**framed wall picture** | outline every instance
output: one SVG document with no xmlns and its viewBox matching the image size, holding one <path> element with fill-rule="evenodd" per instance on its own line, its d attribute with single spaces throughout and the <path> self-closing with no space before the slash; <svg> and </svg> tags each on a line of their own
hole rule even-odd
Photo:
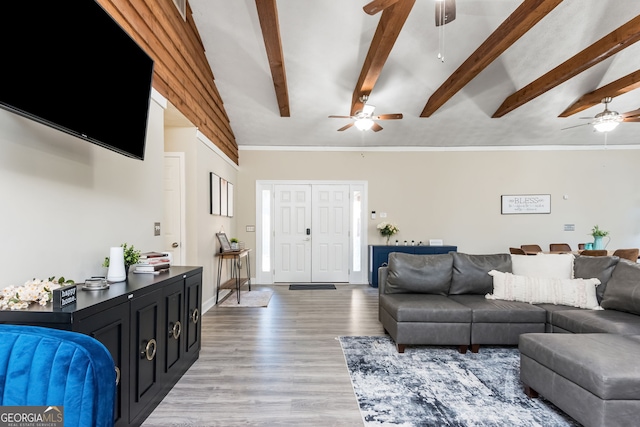
<svg viewBox="0 0 640 427">
<path fill-rule="evenodd" d="M 551 199 L 550 194 L 527 194 L 523 195 L 501 195 L 501 214 L 548 214 L 552 211 L 550 205 Z"/>
<path fill-rule="evenodd" d="M 221 208 L 220 185 L 220 178 L 212 172 L 210 174 L 210 214 L 215 215 L 221 215 Z"/>
<path fill-rule="evenodd" d="M 225 216 L 229 215 L 228 214 L 228 198 L 227 194 L 228 190 L 228 181 L 222 178 L 220 180 L 220 215 Z"/>
<path fill-rule="evenodd" d="M 228 181 L 227 186 L 227 216 L 229 217 L 233 217 L 234 213 L 234 185 Z"/>
<path fill-rule="evenodd" d="M 220 247 L 221 247 L 220 251 L 222 252 L 226 252 L 231 251 L 231 248 L 230 243 L 225 233 L 221 232 L 220 233 L 216 233 L 216 235 L 220 243 Z"/>
</svg>

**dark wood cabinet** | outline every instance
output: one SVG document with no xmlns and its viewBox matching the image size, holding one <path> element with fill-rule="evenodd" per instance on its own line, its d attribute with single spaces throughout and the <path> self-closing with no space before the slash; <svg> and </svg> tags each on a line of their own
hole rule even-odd
<svg viewBox="0 0 640 427">
<path fill-rule="evenodd" d="M 126 338 L 129 334 L 129 304 L 125 302 L 108 309 L 104 310 L 94 315 L 78 319 L 77 326 L 77 331 L 93 337 L 102 342 L 109 351 L 115 363 L 117 387 L 117 391 L 114 412 L 114 425 L 118 427 L 128 425 L 129 403 L 129 342 Z"/>
<path fill-rule="evenodd" d="M 162 387 L 160 371 L 162 350 L 165 346 L 164 335 L 161 329 L 162 323 L 162 290 L 158 290 L 143 296 L 132 299 L 130 307 L 131 328 L 130 341 L 131 345 L 130 362 L 131 375 L 130 392 L 130 422 L 134 422 L 146 407 L 152 402 Z"/>
<path fill-rule="evenodd" d="M 0 323 L 26 324 L 77 331 L 94 337 L 105 345 L 113 357 L 119 377 L 114 415 L 115 426 L 140 426 L 180 378 L 198 358 L 201 344 L 202 267 L 190 267 L 172 266 L 169 273 L 158 275 L 130 274 L 126 282 L 111 284 L 110 289 L 99 291 L 78 291 L 78 301 L 72 305 L 56 311 L 50 306 L 31 305 L 26 311 L 0 311 Z"/>
</svg>

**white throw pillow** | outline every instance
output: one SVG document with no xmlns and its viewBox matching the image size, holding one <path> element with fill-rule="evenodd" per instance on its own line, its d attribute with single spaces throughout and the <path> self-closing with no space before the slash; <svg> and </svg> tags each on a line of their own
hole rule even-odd
<svg viewBox="0 0 640 427">
<path fill-rule="evenodd" d="M 486 299 L 527 302 L 532 304 L 541 303 L 549 303 L 598 310 L 602 309 L 598 304 L 595 288 L 601 283 L 597 278 L 583 279 L 570 279 L 544 278 L 523 276 L 491 270 L 488 274 L 493 277 L 493 294 L 487 294 Z"/>
<path fill-rule="evenodd" d="M 575 258 L 573 254 L 540 254 L 536 255 L 511 255 L 512 261 L 512 273 L 515 275 L 544 278 L 559 278 L 570 279 L 574 277 L 573 265 Z"/>
</svg>

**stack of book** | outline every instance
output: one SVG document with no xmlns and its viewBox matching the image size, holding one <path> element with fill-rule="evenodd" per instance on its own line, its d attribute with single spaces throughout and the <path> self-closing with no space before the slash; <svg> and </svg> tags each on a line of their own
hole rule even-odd
<svg viewBox="0 0 640 427">
<path fill-rule="evenodd" d="M 171 261 L 169 256 L 167 253 L 153 252 L 149 252 L 141 254 L 139 261 L 134 267 L 134 273 L 153 274 L 158 274 L 169 271 Z"/>
</svg>

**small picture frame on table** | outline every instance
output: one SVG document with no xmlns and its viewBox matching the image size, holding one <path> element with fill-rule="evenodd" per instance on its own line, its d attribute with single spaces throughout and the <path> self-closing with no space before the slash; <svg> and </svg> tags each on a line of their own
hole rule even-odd
<svg viewBox="0 0 640 427">
<path fill-rule="evenodd" d="M 216 233 L 216 235 L 220 243 L 221 248 L 220 249 L 221 252 L 227 252 L 232 251 L 230 243 L 226 235 L 227 234 L 220 232 L 222 233 Z"/>
</svg>

